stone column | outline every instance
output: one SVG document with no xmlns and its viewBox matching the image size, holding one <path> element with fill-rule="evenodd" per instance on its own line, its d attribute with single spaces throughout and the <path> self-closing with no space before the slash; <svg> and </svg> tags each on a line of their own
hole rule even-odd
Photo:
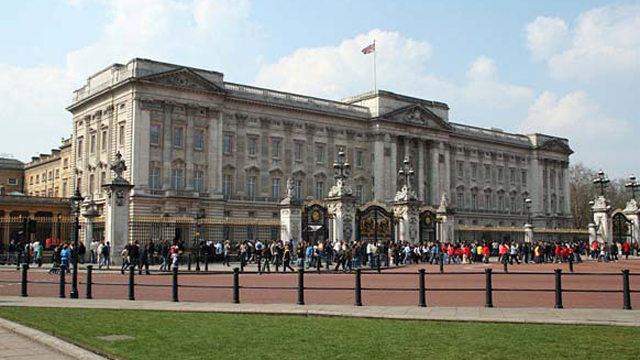
<svg viewBox="0 0 640 360">
<path fill-rule="evenodd" d="M 164 119 L 162 131 L 163 137 L 162 173 L 161 176 L 162 189 L 167 190 L 171 188 L 172 152 L 173 146 L 172 137 L 173 131 L 171 118 L 171 114 L 173 106 L 169 104 L 165 104 L 164 111 Z"/>
<path fill-rule="evenodd" d="M 87 250 L 90 248 L 90 245 L 93 240 L 94 219 L 99 216 L 99 211 L 97 210 L 97 206 L 92 198 L 88 203 L 85 204 L 85 209 L 82 214 L 85 219 L 84 236 L 84 244 Z"/>
<path fill-rule="evenodd" d="M 129 240 L 129 222 L 130 196 L 131 190 L 134 186 L 122 177 L 122 172 L 127 169 L 119 153 L 118 153 L 112 168 L 116 173 L 116 177 L 110 183 L 103 186 L 106 190 L 107 196 L 105 203 L 105 240 L 111 245 L 111 259 L 114 264 L 120 261 L 120 253 Z"/>
<path fill-rule="evenodd" d="M 399 218 L 399 222 L 398 235 L 396 240 L 402 242 L 416 243 L 419 242 L 419 218 L 421 203 L 420 201 L 407 200 L 409 201 L 400 201 L 394 202 L 393 210 L 395 218 Z"/>
<path fill-rule="evenodd" d="M 442 243 L 453 243 L 455 240 L 454 236 L 455 224 L 455 218 L 453 210 L 449 207 L 447 194 L 443 192 L 441 203 L 437 210 L 437 214 L 439 222 L 439 241 Z"/>
<path fill-rule="evenodd" d="M 594 241 L 595 242 L 597 238 L 596 225 L 593 223 L 589 223 L 588 227 L 589 235 L 589 240 L 590 250 L 592 245 Z"/>
<path fill-rule="evenodd" d="M 355 208 L 356 199 L 352 194 L 342 196 L 330 197 L 325 199 L 326 204 L 333 223 L 331 237 L 331 241 L 344 241 L 348 243 L 355 241 L 355 232 L 356 228 L 355 219 L 356 206 Z"/>
<path fill-rule="evenodd" d="M 609 216 L 609 207 L 606 200 L 603 196 L 599 196 L 596 200 L 592 208 L 593 214 L 593 218 L 597 233 L 596 234 L 596 240 L 600 243 L 609 242 L 611 234 L 611 222 Z"/>
<path fill-rule="evenodd" d="M 437 204 L 438 200 L 439 188 L 439 154 L 437 142 L 431 142 L 430 149 L 429 148 L 430 153 L 431 161 L 429 172 L 430 184 L 430 192 L 428 202 L 429 204 L 433 205 Z"/>
<path fill-rule="evenodd" d="M 300 242 L 302 231 L 302 225 L 301 210 L 302 208 L 299 202 L 293 201 L 287 201 L 290 199 L 285 199 L 281 204 L 280 214 L 281 228 L 281 234 L 280 239 L 286 242 L 293 241 L 296 245 Z"/>
<path fill-rule="evenodd" d="M 187 191 L 193 191 L 194 163 L 193 157 L 194 153 L 193 147 L 194 133 L 194 118 L 192 115 L 193 110 L 187 107 L 187 114 L 186 121 L 187 121 L 185 141 L 185 155 L 186 159 L 185 174 L 185 180 L 184 189 Z"/>
<path fill-rule="evenodd" d="M 640 239 L 640 210 L 637 203 L 635 199 L 631 199 L 627 204 L 627 205 L 623 212 L 624 214 L 631 223 L 631 233 L 632 243 L 638 243 Z"/>
<path fill-rule="evenodd" d="M 398 170 L 398 156 L 397 145 L 398 137 L 394 135 L 395 136 L 391 136 L 391 147 L 390 168 L 386 170 L 389 171 L 391 175 L 390 178 L 390 190 L 388 193 L 386 198 L 389 199 L 394 196 L 398 189 L 397 183 L 397 179 L 396 175 Z"/>
<path fill-rule="evenodd" d="M 424 161 L 425 163 L 424 144 L 421 139 L 417 139 L 418 151 L 418 196 L 419 200 L 424 202 L 425 200 L 424 171 L 425 173 Z"/>
<path fill-rule="evenodd" d="M 528 223 L 523 227 L 525 228 L 524 235 L 524 239 L 525 243 L 529 243 L 530 244 L 534 243 L 534 236 L 533 225 Z"/>
<path fill-rule="evenodd" d="M 383 201 L 385 197 L 385 147 L 384 134 L 375 134 L 374 153 L 374 162 L 373 167 L 375 183 L 374 186 L 374 201 Z"/>
</svg>

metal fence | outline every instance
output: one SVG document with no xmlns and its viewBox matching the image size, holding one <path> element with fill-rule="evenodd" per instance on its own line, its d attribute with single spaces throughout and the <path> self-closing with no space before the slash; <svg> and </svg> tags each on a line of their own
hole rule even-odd
<svg viewBox="0 0 640 360">
<path fill-rule="evenodd" d="M 196 233 L 198 239 L 205 242 L 210 241 L 216 242 L 229 240 L 232 244 L 248 240 L 256 240 L 267 241 L 280 239 L 281 230 L 280 219 L 260 219 L 256 218 L 240 219 L 202 219 L 198 221 L 192 218 L 186 217 L 173 218 L 169 217 L 136 217 L 130 223 L 130 240 L 145 244 L 150 241 L 157 242 L 167 241 L 172 242 L 177 241 L 182 243 L 188 250 L 195 246 Z"/>
<path fill-rule="evenodd" d="M 353 273 L 332 273 L 353 277 L 353 286 L 305 286 L 305 271 L 301 268 L 295 273 L 283 274 L 279 276 L 297 276 L 297 286 L 271 285 L 266 281 L 259 285 L 240 285 L 240 277 L 245 274 L 258 274 L 254 272 L 241 272 L 237 267 L 231 272 L 206 272 L 202 273 L 178 272 L 178 267 L 172 267 L 171 284 L 135 284 L 136 269 L 132 267 L 128 271 L 128 282 L 93 282 L 92 267 L 90 264 L 86 269 L 85 284 L 85 297 L 92 300 L 92 287 L 96 285 L 103 286 L 124 286 L 128 287 L 127 300 L 135 300 L 136 288 L 171 288 L 171 301 L 179 302 L 179 289 L 184 288 L 209 290 L 216 289 L 229 289 L 233 303 L 240 303 L 241 290 L 282 291 L 297 290 L 297 305 L 305 305 L 305 291 L 322 291 L 327 292 L 342 291 L 354 293 L 354 306 L 364 306 L 363 293 L 367 292 L 380 291 L 391 294 L 395 292 L 410 292 L 416 295 L 416 302 L 419 307 L 427 307 L 427 293 L 442 292 L 480 292 L 485 294 L 485 302 L 477 306 L 494 307 L 493 295 L 497 292 L 555 293 L 554 308 L 563 309 L 563 293 L 621 294 L 622 309 L 631 310 L 631 293 L 640 293 L 640 290 L 631 290 L 630 277 L 640 275 L 636 273 L 631 274 L 629 270 L 623 270 L 619 273 L 563 273 L 561 269 L 557 269 L 552 272 L 494 272 L 490 267 L 481 272 L 468 272 L 426 273 L 425 269 L 421 269 L 417 272 L 391 272 L 387 273 L 369 272 L 367 274 L 378 276 L 415 276 L 416 281 L 412 287 L 362 287 L 363 270 L 358 269 Z M 621 289 L 563 288 L 563 279 L 567 276 L 604 276 L 620 283 Z M 64 271 L 59 271 L 59 281 L 30 281 L 28 274 L 29 265 L 23 263 L 20 281 L 0 279 L 0 283 L 21 284 L 20 296 L 27 297 L 29 284 L 57 284 L 59 288 L 59 298 L 65 298 L 68 283 Z M 427 277 L 438 276 L 449 276 L 454 284 L 456 276 L 468 276 L 471 275 L 484 275 L 484 286 L 468 287 L 427 287 Z M 526 287 L 493 287 L 494 276 L 528 276 L 538 275 L 548 276 L 550 280 L 536 288 Z M 198 284 L 180 285 L 179 274 L 185 275 L 220 276 L 231 276 L 231 285 L 206 285 L 208 281 L 202 281 Z M 79 295 L 76 289 L 75 296 Z"/>
<path fill-rule="evenodd" d="M 74 218 L 69 216 L 49 217 L 39 217 L 29 218 L 20 216 L 18 217 L 8 217 L 0 218 L 0 241 L 5 249 L 11 241 L 22 242 L 36 240 L 43 244 L 47 249 L 61 242 L 73 241 L 73 234 Z"/>
</svg>

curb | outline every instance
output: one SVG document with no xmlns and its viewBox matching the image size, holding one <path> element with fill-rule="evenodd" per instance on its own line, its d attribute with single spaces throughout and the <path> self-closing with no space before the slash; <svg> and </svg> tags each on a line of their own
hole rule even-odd
<svg viewBox="0 0 640 360">
<path fill-rule="evenodd" d="M 27 327 L 2 318 L 0 318 L 0 326 L 12 332 L 31 340 L 39 343 L 57 352 L 79 360 L 106 360 L 107 358 L 98 355 L 61 339 L 32 328 Z"/>
</svg>

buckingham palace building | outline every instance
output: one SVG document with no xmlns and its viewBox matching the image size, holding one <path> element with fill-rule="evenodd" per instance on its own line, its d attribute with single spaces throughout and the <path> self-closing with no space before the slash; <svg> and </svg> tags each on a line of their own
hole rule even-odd
<svg viewBox="0 0 640 360">
<path fill-rule="evenodd" d="M 285 195 L 288 177 L 292 177 L 296 197 L 303 202 L 323 201 L 333 184 L 333 163 L 339 150 L 343 148 L 353 172 L 348 181 L 359 203 L 391 203 L 401 184 L 397 172 L 407 158 L 414 170 L 413 188 L 424 206 L 437 207 L 444 193 L 455 211 L 457 225 L 500 226 L 522 226 L 529 214 L 524 199 L 531 198 L 530 212 L 540 226 L 554 228 L 571 227 L 569 184 L 569 157 L 572 152 L 567 139 L 539 134 L 515 134 L 449 122 L 449 105 L 442 102 L 421 99 L 380 90 L 335 101 L 227 82 L 219 72 L 136 58 L 124 64 L 115 64 L 89 77 L 86 84 L 74 92 L 72 104 L 67 108 L 73 115 L 71 161 L 73 186 L 79 186 L 83 196 L 91 196 L 100 207 L 106 196 L 101 185 L 109 182 L 112 176 L 108 167 L 119 151 L 128 166 L 123 176 L 133 185 L 130 210 L 132 216 L 190 216 L 203 212 L 207 217 L 246 218 L 278 218 L 279 204 Z"/>
</svg>

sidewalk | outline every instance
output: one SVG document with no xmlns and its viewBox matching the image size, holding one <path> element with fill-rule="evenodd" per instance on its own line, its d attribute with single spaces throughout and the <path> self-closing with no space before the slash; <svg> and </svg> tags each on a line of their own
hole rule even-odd
<svg viewBox="0 0 640 360">
<path fill-rule="evenodd" d="M 71 308 L 84 308 L 130 310 L 178 311 L 193 312 L 268 314 L 312 316 L 337 316 L 346 317 L 438 321 L 466 321 L 500 323 L 556 324 L 573 325 L 603 325 L 640 327 L 640 310 L 594 309 L 509 308 L 440 307 L 421 308 L 414 306 L 368 306 L 358 307 L 346 305 L 306 305 L 302 306 L 286 304 L 249 304 L 173 302 L 146 301 L 65 299 L 37 297 L 24 298 L 20 297 L 0 296 L 0 306 Z"/>
<path fill-rule="evenodd" d="M 94 360 L 106 360 L 104 358 L 74 345 L 44 333 L 0 318 L 0 360 L 69 360 L 73 359 Z"/>
</svg>

